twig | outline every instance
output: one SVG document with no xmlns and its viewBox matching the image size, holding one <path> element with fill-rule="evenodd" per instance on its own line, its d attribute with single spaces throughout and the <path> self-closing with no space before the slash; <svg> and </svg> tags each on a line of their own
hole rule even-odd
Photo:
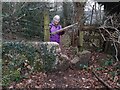
<svg viewBox="0 0 120 90">
<path fill-rule="evenodd" d="M 106 26 L 107 22 L 110 18 L 106 17 L 108 18 L 105 20 L 103 25 Z"/>
<path fill-rule="evenodd" d="M 21 15 L 23 16 L 18 17 L 15 21 L 17 21 L 25 16 L 25 14 Z"/>
<path fill-rule="evenodd" d="M 118 41 L 120 44 L 120 36 L 119 34 Z"/>
<path fill-rule="evenodd" d="M 26 4 L 27 6 L 27 2 L 24 2 L 20 9 L 21 10 Z"/>
<path fill-rule="evenodd" d="M 9 15 L 3 18 L 7 18 L 13 16 L 16 12 L 22 10 L 20 9 L 24 8 L 25 5 L 27 5 L 27 2 L 24 2 L 22 6 L 21 6 L 17 11 L 15 6 L 13 12 Z M 16 3 L 15 2 L 15 4 L 16 4 Z"/>
<path fill-rule="evenodd" d="M 108 28 L 116 30 L 118 33 L 119 31 L 117 28 L 110 26 L 105 27 L 107 26 L 103 26 L 106 28 Z"/>
<path fill-rule="evenodd" d="M 17 3 L 15 1 L 14 5 L 14 9 L 11 15 L 12 16 L 16 11 L 16 5 Z"/>
<path fill-rule="evenodd" d="M 117 47 L 114 41 L 113 40 L 113 44 L 115 48 L 116 54 L 115 55 L 116 61 L 119 61 L 117 55 L 118 57 L 118 52 Z"/>
<path fill-rule="evenodd" d="M 110 90 L 113 90 L 111 86 L 106 83 L 106 82 L 102 80 L 104 79 L 101 79 L 93 70 L 92 72 L 95 76 L 104 86 Z"/>
<path fill-rule="evenodd" d="M 100 34 L 102 37 L 105 42 L 106 40 L 103 34 L 102 35 L 100 28 L 99 30 Z"/>
<path fill-rule="evenodd" d="M 113 19 L 113 17 L 111 15 L 110 20 L 113 27 L 114 25 L 112 17 Z"/>
<path fill-rule="evenodd" d="M 118 57 L 116 56 L 118 56 L 118 52 L 117 47 L 115 43 L 115 41 L 112 36 L 110 32 L 106 29 L 104 28 L 106 27 L 100 27 L 103 29 L 108 33 L 111 38 L 113 42 L 113 44 L 115 48 L 116 54 L 115 55 L 116 61 L 119 61 Z"/>
<path fill-rule="evenodd" d="M 114 10 L 114 9 L 120 5 L 120 3 L 117 3 L 119 4 L 115 6 L 107 13 L 105 14 L 108 15 Z"/>
<path fill-rule="evenodd" d="M 105 31 L 109 34 L 113 41 L 113 44 L 115 48 L 116 54 L 115 55 L 116 61 L 119 61 L 117 55 L 118 57 L 118 52 L 117 47 L 113 38 L 112 37 L 112 36 L 108 30 L 106 28 Z"/>
</svg>

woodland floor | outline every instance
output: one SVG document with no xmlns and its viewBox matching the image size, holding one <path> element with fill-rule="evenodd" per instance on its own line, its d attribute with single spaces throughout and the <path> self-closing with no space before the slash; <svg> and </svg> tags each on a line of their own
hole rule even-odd
<svg viewBox="0 0 120 90">
<path fill-rule="evenodd" d="M 40 88 L 38 89 L 43 88 L 79 88 L 77 89 L 82 88 L 89 88 L 93 90 L 93 88 L 105 88 L 105 86 L 100 82 L 98 80 L 93 74 L 91 70 L 89 69 L 84 69 L 80 70 L 75 68 L 68 68 L 67 70 L 61 71 L 57 71 L 49 73 L 38 72 L 34 73 L 31 75 L 26 79 L 21 80 L 19 83 L 15 83 L 13 82 L 9 88 Z M 118 78 L 120 78 L 118 75 L 117 78 L 114 77 L 109 73 L 114 71 L 112 64 L 111 66 L 107 66 L 106 65 L 105 70 L 97 70 L 96 72 L 100 78 L 101 78 L 113 88 L 119 88 L 117 84 Z M 92 67 L 100 69 L 100 65 L 99 64 L 96 60 L 101 60 L 107 57 L 107 55 L 102 53 L 94 53 L 94 54 L 91 58 L 91 63 L 92 63 L 90 67 Z"/>
<path fill-rule="evenodd" d="M 91 65 L 86 69 L 67 68 L 66 70 L 62 71 L 57 71 L 49 73 L 39 72 L 32 73 L 28 78 L 24 79 L 17 83 L 16 82 L 10 83 L 12 84 L 8 87 L 11 88 L 30 88 L 28 89 L 37 88 L 41 89 L 44 88 L 77 88 L 75 89 L 84 88 L 88 88 L 92 90 L 94 89 L 92 88 L 105 88 L 105 86 L 99 81 L 98 80 L 93 74 L 90 68 L 98 68 L 98 70 L 96 70 L 96 74 L 101 78 L 113 88 L 120 88 L 120 85 L 118 85 L 118 80 L 120 80 L 120 76 L 113 77 L 112 72 L 115 72 L 114 65 L 114 64 L 106 66 L 104 66 L 104 70 L 102 67 L 99 62 L 109 56 L 103 53 L 93 52 L 92 54 L 91 52 L 91 57 L 90 61 Z M 67 48 L 66 48 L 64 53 L 65 53 L 70 57 L 72 56 L 71 51 Z"/>
</svg>

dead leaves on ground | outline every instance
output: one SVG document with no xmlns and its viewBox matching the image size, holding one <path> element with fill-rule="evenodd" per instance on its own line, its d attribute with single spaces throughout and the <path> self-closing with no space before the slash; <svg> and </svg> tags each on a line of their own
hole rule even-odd
<svg viewBox="0 0 120 90">
<path fill-rule="evenodd" d="M 57 71 L 49 73 L 46 73 L 48 74 L 42 72 L 34 73 L 27 78 L 29 79 L 23 79 L 19 84 L 18 82 L 15 86 L 15 88 L 103 88 L 105 87 L 102 83 L 101 84 L 98 80 L 92 73 L 92 71 L 91 71 L 93 68 L 96 69 L 96 72 L 100 78 L 101 78 L 113 88 L 119 88 L 120 86 L 119 82 L 117 81 L 120 81 L 120 76 L 116 74 L 115 68 L 113 66 L 114 64 L 109 66 L 101 67 L 98 62 L 98 61 L 106 58 L 107 56 L 105 54 L 99 53 L 95 53 L 97 54 L 92 54 L 95 56 L 91 56 L 91 61 L 92 65 L 88 67 L 88 69 L 79 70 L 77 69 L 73 69 L 75 70 L 70 69 L 70 68 L 65 71 Z"/>
</svg>

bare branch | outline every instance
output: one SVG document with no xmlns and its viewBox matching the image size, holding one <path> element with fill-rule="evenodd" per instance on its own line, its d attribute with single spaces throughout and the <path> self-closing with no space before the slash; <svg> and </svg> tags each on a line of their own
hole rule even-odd
<svg viewBox="0 0 120 90">
<path fill-rule="evenodd" d="M 16 21 L 17 21 L 25 16 L 25 14 L 23 14 L 23 15 L 17 18 Z"/>
<path fill-rule="evenodd" d="M 106 40 L 103 34 L 102 35 L 100 28 L 99 30 L 100 34 L 102 37 L 105 42 Z"/>
<path fill-rule="evenodd" d="M 112 36 L 110 32 L 106 29 L 104 28 L 106 27 L 100 27 L 103 29 L 108 33 L 111 38 L 113 42 L 113 43 L 116 53 L 115 55 L 116 61 L 119 61 L 118 57 L 116 56 L 118 56 L 118 52 L 117 47 L 115 43 L 115 41 Z"/>
<path fill-rule="evenodd" d="M 104 81 L 103 82 L 103 78 L 102 80 L 93 70 L 92 72 L 99 81 L 106 87 L 110 90 L 112 90 L 112 87 L 109 85 Z"/>
<path fill-rule="evenodd" d="M 74 26 L 78 24 L 79 23 L 75 23 L 75 24 L 70 25 L 59 30 L 52 33 L 50 34 L 55 34 L 63 31 Z"/>
</svg>

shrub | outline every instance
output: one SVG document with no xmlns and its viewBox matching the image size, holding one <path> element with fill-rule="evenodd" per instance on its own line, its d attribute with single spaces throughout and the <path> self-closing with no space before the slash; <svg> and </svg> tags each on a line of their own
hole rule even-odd
<svg viewBox="0 0 120 90">
<path fill-rule="evenodd" d="M 47 49 L 47 44 L 42 44 L 41 47 L 41 55 L 43 64 L 43 68 L 45 72 L 46 70 L 48 72 L 52 70 L 54 66 L 56 59 L 56 48 L 57 47 L 53 46 L 49 49 L 48 47 Z"/>
<path fill-rule="evenodd" d="M 3 65 L 2 70 L 3 70 L 2 75 L 3 76 L 2 79 L 3 86 L 6 85 L 6 86 L 10 84 L 13 81 L 18 81 L 25 76 L 29 75 L 32 72 L 37 68 L 35 68 L 36 66 L 36 60 L 38 63 L 39 57 L 39 55 L 36 49 L 37 48 L 33 48 L 35 47 L 29 43 L 26 44 L 21 42 L 3 42 L 2 47 L 2 62 L 3 60 L 2 67 Z M 41 67 L 40 65 L 39 67 Z"/>
<path fill-rule="evenodd" d="M 17 82 L 31 74 L 33 71 L 36 72 L 43 71 L 48 72 L 52 70 L 54 66 L 56 58 L 56 47 L 54 46 L 50 46 L 52 47 L 48 48 L 47 44 L 43 44 L 37 45 L 40 47 L 36 48 L 34 43 L 17 42 L 3 42 L 2 45 L 2 62 L 3 60 L 2 66 L 3 64 L 2 70 L 3 70 L 2 74 L 3 78 L 2 76 L 2 82 L 3 86 L 7 86 L 10 85 L 11 82 Z"/>
</svg>

